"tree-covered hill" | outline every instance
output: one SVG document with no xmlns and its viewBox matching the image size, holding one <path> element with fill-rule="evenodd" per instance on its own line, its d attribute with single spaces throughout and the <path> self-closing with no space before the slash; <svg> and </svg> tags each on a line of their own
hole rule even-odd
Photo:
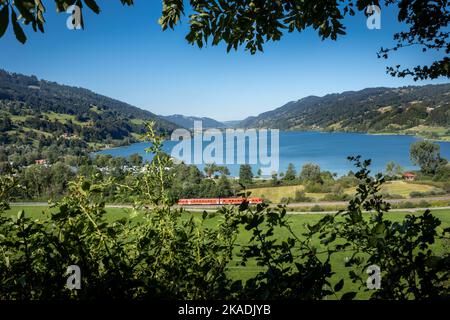
<svg viewBox="0 0 450 320">
<path fill-rule="evenodd" d="M 155 122 L 155 129 L 158 134 L 168 135 L 178 126 L 152 113 L 108 97 L 100 95 L 86 89 L 62 85 L 52 82 L 41 80 L 34 76 L 28 76 L 0 70 L 0 172 L 8 169 L 10 165 L 17 167 L 33 164 L 38 160 L 44 160 L 48 163 L 55 163 L 64 159 L 75 165 L 86 160 L 89 152 L 102 148 L 124 145 L 138 141 L 142 134 L 146 132 L 145 123 L 149 119 Z"/>
<path fill-rule="evenodd" d="M 123 102 L 98 94 L 86 89 L 62 85 L 52 82 L 41 80 L 34 76 L 28 76 L 0 70 L 0 123 L 4 123 L 2 132 L 9 131 L 11 136 L 23 129 L 50 135 L 63 135 L 76 136 L 87 142 L 103 143 L 107 140 L 122 140 L 127 138 L 131 139 L 133 135 L 144 132 L 144 120 L 156 120 L 157 130 L 161 133 L 169 133 L 177 126 L 148 111 L 140 109 Z"/>
<path fill-rule="evenodd" d="M 283 106 L 272 111 L 266 112 L 254 117 L 250 117 L 242 121 L 238 126 L 243 127 L 264 127 L 277 128 L 283 130 L 315 130 L 348 131 L 379 133 L 387 132 L 410 133 L 428 135 L 449 135 L 450 125 L 450 83 L 440 85 L 412 86 L 397 88 L 370 88 L 359 91 L 350 91 L 339 94 L 331 94 L 321 97 L 309 96 L 299 100 L 290 102 Z"/>
</svg>

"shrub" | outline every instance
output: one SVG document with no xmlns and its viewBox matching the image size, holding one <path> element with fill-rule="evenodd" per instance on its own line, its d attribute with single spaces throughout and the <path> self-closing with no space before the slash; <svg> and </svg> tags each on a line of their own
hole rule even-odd
<svg viewBox="0 0 450 320">
<path fill-rule="evenodd" d="M 426 195 L 426 193 L 422 192 L 414 191 L 412 192 L 408 195 L 412 198 L 416 198 L 425 197 Z"/>
<path fill-rule="evenodd" d="M 443 190 L 447 193 L 450 193 L 450 183 L 445 183 L 443 186 Z"/>
<path fill-rule="evenodd" d="M 354 187 L 358 185 L 359 184 L 359 180 L 353 175 L 355 174 L 351 174 L 344 176 L 340 177 L 337 181 L 341 187 L 345 188 Z"/>
<path fill-rule="evenodd" d="M 446 165 L 441 165 L 437 170 L 434 176 L 433 177 L 433 181 L 439 181 L 446 182 L 450 180 L 450 166 Z"/>
<path fill-rule="evenodd" d="M 318 183 L 308 183 L 305 185 L 305 189 L 304 191 L 308 193 L 326 193 L 331 192 L 331 187 L 327 185 Z"/>
<path fill-rule="evenodd" d="M 264 195 L 262 195 L 261 198 L 262 198 L 264 203 L 270 204 L 273 202 Z"/>
<path fill-rule="evenodd" d="M 388 199 L 404 199 L 405 197 L 401 195 L 396 194 L 382 193 L 381 193 L 383 197 L 383 198 Z"/>
<path fill-rule="evenodd" d="M 425 192 L 420 192 L 414 191 L 410 193 L 410 197 L 413 198 L 417 198 L 430 196 L 445 195 L 446 193 L 444 190 L 435 188 L 435 189 Z"/>
<path fill-rule="evenodd" d="M 444 195 L 447 193 L 442 189 L 435 189 L 429 192 L 431 193 L 429 194 L 438 196 L 442 195 Z"/>
<path fill-rule="evenodd" d="M 39 221 L 28 218 L 22 210 L 15 218 L 7 217 L 1 213 L 7 207 L 14 184 L 10 178 L 0 177 L 0 299 L 44 300 L 55 299 L 176 299 L 184 300 L 225 299 L 274 299 L 318 300 L 330 296 L 336 297 L 344 288 L 344 276 L 332 287 L 331 278 L 337 276 L 331 263 L 334 254 L 343 251 L 353 253 L 346 263 L 349 278 L 367 292 L 372 299 L 433 299 L 449 297 L 450 254 L 438 255 L 433 244 L 448 231 L 438 227 L 441 222 L 427 211 L 420 216 L 408 215 L 401 222 L 393 222 L 383 217 L 390 207 L 377 192 L 384 181 L 381 176 L 371 177 L 367 168 L 370 162 L 353 158 L 359 170 L 355 175 L 362 181 L 355 196 L 344 210 L 332 215 L 324 215 L 317 223 L 307 226 L 301 236 L 294 233 L 287 218 L 285 206 L 271 208 L 264 204 L 251 206 L 247 203 L 234 207 L 223 207 L 217 213 L 223 217 L 215 229 L 207 228 L 209 216 L 205 211 L 200 219 L 182 219 L 180 210 L 171 208 L 166 186 L 172 180 L 164 168 L 170 164 L 170 159 L 161 157 L 149 164 L 147 172 L 128 185 L 115 185 L 113 181 L 102 182 L 82 177 L 70 184 L 69 195 L 56 204 L 48 220 Z M 105 219 L 105 206 L 103 191 L 112 187 L 136 195 L 137 206 L 144 214 L 142 222 L 125 218 L 110 222 Z M 245 280 L 232 280 L 228 273 L 235 253 L 239 254 L 241 267 L 258 265 L 258 273 Z M 364 270 L 375 263 L 383 272 L 383 284 L 379 290 L 368 290 Z M 77 265 L 82 269 L 81 290 L 69 290 L 66 286 L 68 265 Z M 250 233 L 249 241 L 237 245 L 236 240 L 243 229 Z M 151 150 L 158 158 L 162 140 L 152 140 Z M 343 298 L 353 299 L 357 292 L 344 292 Z M 371 219 L 364 219 L 363 210 L 371 211 Z M 312 211 L 324 211 L 320 206 L 314 206 Z M 321 243 L 320 251 L 313 243 Z"/>
<path fill-rule="evenodd" d="M 312 207 L 311 207 L 310 211 L 313 212 L 323 212 L 324 210 L 321 206 L 317 205 L 316 205 Z"/>
<path fill-rule="evenodd" d="M 289 197 L 283 197 L 280 199 L 280 203 L 285 204 L 286 204 L 292 201 L 293 200 Z"/>
<path fill-rule="evenodd" d="M 340 194 L 330 193 L 332 194 L 327 194 L 321 199 L 324 201 L 345 201 L 350 199 L 351 197 L 350 195 L 346 194 Z"/>
<path fill-rule="evenodd" d="M 428 202 L 424 200 L 423 200 L 418 203 L 418 207 L 423 208 L 427 208 L 431 206 L 432 205 Z"/>
<path fill-rule="evenodd" d="M 305 192 L 301 190 L 297 190 L 295 193 L 294 201 L 297 202 L 312 202 L 313 200 L 312 198 L 308 197 L 307 197 Z"/>
<path fill-rule="evenodd" d="M 401 208 L 413 208 L 415 207 L 414 203 L 407 201 L 406 202 L 402 202 L 398 204 L 398 207 Z"/>
</svg>

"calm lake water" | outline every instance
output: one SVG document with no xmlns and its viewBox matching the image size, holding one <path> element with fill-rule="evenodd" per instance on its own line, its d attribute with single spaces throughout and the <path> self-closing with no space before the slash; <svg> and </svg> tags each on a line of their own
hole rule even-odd
<svg viewBox="0 0 450 320">
<path fill-rule="evenodd" d="M 323 169 L 336 173 L 340 176 L 351 170 L 356 170 L 346 158 L 351 155 L 360 155 L 365 159 L 372 159 L 372 172 L 382 172 L 389 161 L 398 163 L 407 170 L 417 169 L 409 159 L 409 148 L 412 143 L 421 139 L 412 136 L 392 135 L 373 135 L 353 133 L 294 132 L 293 132 L 280 132 L 279 161 L 280 172 L 285 172 L 289 163 L 293 163 L 298 172 L 305 163 L 316 163 Z M 152 154 L 146 154 L 144 150 L 150 143 L 136 143 L 129 146 L 100 151 L 100 153 L 126 157 L 134 153 L 140 153 L 147 161 L 152 158 Z M 441 147 L 441 155 L 450 160 L 450 142 L 438 142 Z M 227 165 L 233 177 L 239 175 L 239 164 Z M 170 154 L 177 141 L 167 141 L 164 146 L 164 150 Z M 257 164 L 252 166 L 255 174 L 260 166 Z M 207 145 L 211 142 L 203 142 L 203 150 Z M 203 169 L 204 164 L 198 164 L 199 169 Z M 226 145 L 223 152 L 226 153 Z M 248 155 L 248 145 L 246 151 Z"/>
</svg>

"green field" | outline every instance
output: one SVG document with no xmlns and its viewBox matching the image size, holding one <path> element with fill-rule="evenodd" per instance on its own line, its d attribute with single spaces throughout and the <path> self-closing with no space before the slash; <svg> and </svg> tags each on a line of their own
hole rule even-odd
<svg viewBox="0 0 450 320">
<path fill-rule="evenodd" d="M 418 125 L 418 126 L 403 130 L 402 129 L 402 133 L 418 136 L 422 136 L 426 138 L 431 138 L 442 141 L 450 141 L 450 136 L 449 131 L 447 127 L 432 126 Z"/>
<path fill-rule="evenodd" d="M 92 123 L 85 122 L 81 122 L 76 120 L 76 116 L 74 115 L 55 113 L 57 112 L 45 112 L 41 113 L 42 116 L 46 116 L 51 121 L 58 121 L 64 123 L 68 122 L 69 120 L 78 125 L 83 126 L 89 125 Z M 13 122 L 18 123 L 23 122 L 28 118 L 32 118 L 32 116 L 8 115 L 11 119 Z M 96 109 L 93 110 L 96 111 Z"/>
<path fill-rule="evenodd" d="M 433 186 L 424 184 L 418 184 L 409 182 L 401 181 L 393 181 L 386 183 L 382 186 L 381 191 L 389 194 L 396 195 L 400 195 L 404 197 L 409 198 L 409 194 L 412 192 L 428 192 L 437 189 Z"/>
<path fill-rule="evenodd" d="M 250 189 L 246 191 L 251 192 L 251 196 L 257 197 L 261 197 L 268 200 L 273 203 L 280 203 L 282 198 L 295 197 L 296 191 L 303 191 L 305 186 L 299 185 L 291 186 L 270 187 Z"/>
<path fill-rule="evenodd" d="M 422 183 L 418 183 L 401 181 L 389 181 L 384 184 L 381 189 L 381 192 L 392 195 L 398 195 L 405 198 L 410 198 L 410 192 L 424 192 L 435 191 L 440 190 L 434 186 Z M 273 203 L 280 203 L 282 198 L 295 198 L 295 194 L 297 191 L 301 191 L 306 188 L 302 185 L 293 185 L 291 186 L 268 187 L 248 189 L 252 196 L 261 197 L 268 200 Z M 327 193 L 305 193 L 306 196 L 313 199 L 313 201 L 321 201 Z M 345 193 L 352 196 L 356 191 L 355 187 L 345 189 Z"/>
<path fill-rule="evenodd" d="M 85 122 L 77 121 L 75 115 L 63 114 L 52 112 L 41 113 L 44 115 L 48 117 L 51 121 L 58 121 L 64 123 L 68 122 L 69 120 L 73 123 L 82 126 L 88 126 L 93 124 L 92 121 Z"/>
<path fill-rule="evenodd" d="M 350 254 L 342 252 L 334 255 L 332 259 L 333 269 L 337 274 L 331 279 L 334 284 L 341 278 L 345 278 L 345 283 L 343 292 L 350 291 L 358 291 L 358 287 L 349 280 L 348 275 L 348 271 L 344 265 L 345 258 Z M 236 279 L 247 279 L 258 272 L 261 269 L 254 262 L 250 261 L 246 267 L 239 266 L 241 260 L 236 250 L 236 254 L 230 265 L 229 270 L 230 276 Z M 318 221 L 324 214 L 290 214 L 288 218 L 295 233 L 301 235 L 305 230 L 307 224 L 312 224 Z M 19 210 L 24 210 L 26 215 L 34 219 L 47 219 L 49 213 L 55 210 L 47 207 L 27 207 L 13 207 L 4 214 L 11 216 L 15 216 Z M 141 219 L 143 214 L 134 212 L 130 209 L 114 208 L 107 208 L 106 220 L 112 221 L 129 216 L 138 223 Z M 432 213 L 441 220 L 442 224 L 439 228 L 442 229 L 450 226 L 450 210 L 433 210 Z M 247 245 L 251 234 L 242 228 L 237 241 L 238 245 Z M 215 228 L 220 222 L 222 217 L 218 215 L 206 220 L 205 227 Z M 401 221 L 408 212 L 397 212 L 393 213 L 388 213 L 387 217 L 393 221 Z M 194 213 L 186 212 L 182 217 L 186 219 L 193 215 L 200 221 L 201 213 Z M 280 240 L 288 236 L 287 230 L 279 229 L 277 234 Z M 438 253 L 444 249 L 440 243 L 437 243 L 433 246 Z M 367 292 L 360 292 L 356 298 L 363 299 L 368 297 Z M 317 240 L 315 245 L 320 249 L 321 246 Z"/>
</svg>

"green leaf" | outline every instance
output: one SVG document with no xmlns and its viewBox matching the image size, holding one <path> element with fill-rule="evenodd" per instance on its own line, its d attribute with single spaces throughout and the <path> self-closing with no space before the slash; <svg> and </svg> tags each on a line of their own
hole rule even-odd
<svg viewBox="0 0 450 320">
<path fill-rule="evenodd" d="M 344 284 L 344 280 L 342 278 L 334 287 L 334 291 L 336 292 L 340 292 L 338 291 L 342 290 Z"/>
<path fill-rule="evenodd" d="M 441 262 L 441 258 L 436 256 L 430 256 L 430 257 L 426 259 L 424 264 L 428 267 L 431 268 L 436 268 L 439 264 Z"/>
<path fill-rule="evenodd" d="M 20 220 L 24 217 L 24 210 L 20 210 L 17 215 L 17 219 Z"/>
<path fill-rule="evenodd" d="M 17 16 L 14 10 L 13 9 L 11 16 L 12 23 L 13 25 L 13 29 L 17 40 L 23 44 L 25 43 L 27 38 L 24 32 L 17 19 Z"/>
<path fill-rule="evenodd" d="M 91 186 L 90 182 L 86 181 L 83 181 L 81 185 L 81 189 L 84 191 L 89 191 Z"/>
<path fill-rule="evenodd" d="M 101 13 L 100 12 L 100 9 L 97 4 L 94 0 L 84 0 L 84 1 L 89 8 L 94 12 L 97 14 Z"/>
<path fill-rule="evenodd" d="M 385 224 L 380 222 L 380 223 L 377 224 L 374 230 L 374 233 L 377 234 L 382 234 L 384 233 L 386 228 Z"/>
<path fill-rule="evenodd" d="M 2 37 L 6 31 L 9 23 L 9 7 L 8 5 L 4 5 L 2 9 L 0 11 L 0 37 Z"/>
<path fill-rule="evenodd" d="M 357 293 L 355 292 L 348 292 L 344 294 L 341 298 L 341 300 L 353 300 L 355 297 Z"/>
<path fill-rule="evenodd" d="M 221 38 L 221 35 L 218 31 L 214 36 L 212 44 L 215 45 L 216 45 L 220 42 Z"/>
</svg>

